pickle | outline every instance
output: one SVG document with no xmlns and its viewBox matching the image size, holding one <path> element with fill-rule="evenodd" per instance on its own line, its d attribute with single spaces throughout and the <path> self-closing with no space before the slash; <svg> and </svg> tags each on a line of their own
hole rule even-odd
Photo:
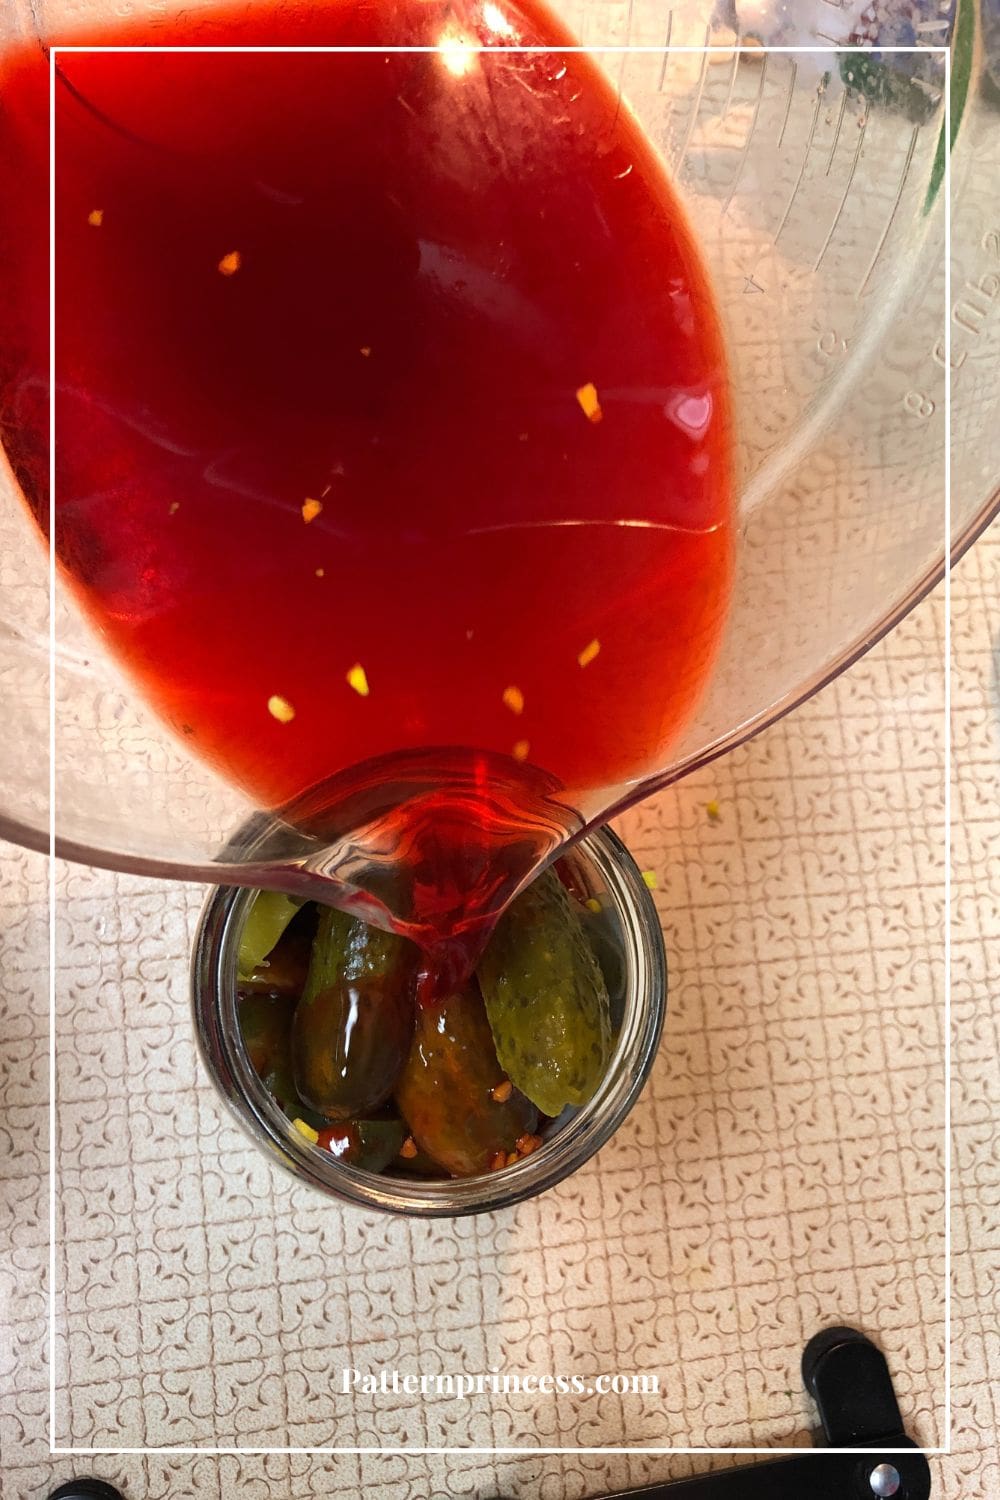
<svg viewBox="0 0 1000 1500">
<path fill-rule="evenodd" d="M 354 1120 L 327 1126 L 320 1131 L 318 1144 L 338 1159 L 372 1172 L 382 1172 L 397 1156 L 407 1133 L 401 1121 L 391 1119 L 377 1120 Z"/>
<path fill-rule="evenodd" d="M 459 991 L 418 1007 L 412 1047 L 395 1089 L 396 1101 L 419 1150 L 456 1177 L 484 1173 L 516 1149 L 519 1139 L 532 1132 L 537 1122 L 537 1109 L 514 1088 L 501 1103 L 491 1093 L 507 1081 L 497 1058 L 482 997 L 473 983 Z"/>
<path fill-rule="evenodd" d="M 306 984 L 293 1019 L 291 1048 L 295 1087 L 304 1102 L 332 1122 L 358 1119 L 371 1113 L 389 1097 L 408 1053 L 413 1034 L 413 979 L 416 950 L 407 941 L 326 907 L 320 913 Z"/>
<path fill-rule="evenodd" d="M 261 891 L 255 897 L 241 934 L 237 962 L 238 978 L 242 981 L 248 979 L 277 945 L 286 928 L 304 904 L 304 900 L 290 897 L 281 892 Z"/>
<path fill-rule="evenodd" d="M 899 56 L 892 53 L 865 56 L 860 50 L 840 53 L 837 60 L 841 77 L 846 86 L 862 96 L 870 108 L 901 113 L 914 125 L 925 124 L 934 115 L 936 90 L 933 84 L 933 73 L 912 54 Z"/>
<path fill-rule="evenodd" d="M 477 973 L 499 1061 L 511 1080 L 545 1115 L 556 1118 L 567 1104 L 580 1105 L 589 1099 L 607 1067 L 611 1049 L 610 1007 L 607 986 L 572 899 L 556 876 L 548 871 L 531 884 L 504 913 L 482 958 Z"/>
<path fill-rule="evenodd" d="M 319 992 L 335 983 L 344 975 L 349 945 L 356 927 L 364 926 L 347 913 L 331 907 L 319 907 L 317 925 L 311 949 L 306 980 L 302 993 L 302 1001 L 311 1001 Z"/>
<path fill-rule="evenodd" d="M 304 933 L 286 931 L 273 949 L 245 978 L 241 977 L 238 982 L 240 991 L 245 994 L 256 993 L 276 995 L 286 997 L 297 997 L 303 992 L 309 968 L 310 945 L 308 937 Z"/>
<path fill-rule="evenodd" d="M 266 993 L 250 992 L 241 994 L 239 1002 L 239 1020 L 245 1046 L 252 1065 L 257 1073 L 263 1078 L 275 1067 L 287 1061 L 289 1054 L 290 1031 L 293 1009 L 288 999 Z"/>
<path fill-rule="evenodd" d="M 288 1117 L 302 1119 L 314 1129 L 325 1125 L 325 1120 L 310 1110 L 300 1099 L 294 1085 L 291 1061 L 291 1029 L 294 1006 L 288 998 L 271 994 L 251 991 L 240 995 L 238 1012 L 241 1031 L 250 1061 L 265 1087 Z"/>
</svg>

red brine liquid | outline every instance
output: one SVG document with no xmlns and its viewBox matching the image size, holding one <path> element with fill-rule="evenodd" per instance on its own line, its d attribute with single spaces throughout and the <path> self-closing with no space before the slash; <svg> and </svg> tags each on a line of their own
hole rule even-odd
<svg viewBox="0 0 1000 1500">
<path fill-rule="evenodd" d="M 718 323 L 699 256 L 662 166 L 595 64 L 583 54 L 482 52 L 478 47 L 563 46 L 572 39 L 535 3 L 312 4 L 193 10 L 151 27 L 58 38 L 79 46 L 425 46 L 427 53 L 62 52 L 56 78 L 56 541 L 59 560 L 89 616 L 143 694 L 192 748 L 252 796 L 355 852 L 335 874 L 384 904 L 404 929 L 428 943 L 479 931 L 536 862 L 623 786 L 655 771 L 690 712 L 713 662 L 729 593 L 732 555 L 729 397 Z M 41 524 L 47 526 L 47 59 L 38 51 L 2 63 L 0 401 L 6 450 Z"/>
</svg>

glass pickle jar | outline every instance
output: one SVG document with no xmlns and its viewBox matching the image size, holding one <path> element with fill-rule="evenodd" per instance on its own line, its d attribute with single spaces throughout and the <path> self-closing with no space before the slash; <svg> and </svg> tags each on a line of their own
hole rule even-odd
<svg viewBox="0 0 1000 1500">
<path fill-rule="evenodd" d="M 616 835 L 605 827 L 583 840 L 563 857 L 579 894 L 599 901 L 604 935 L 599 954 L 608 979 L 616 1037 L 609 1067 L 591 1099 L 580 1108 L 569 1108 L 540 1130 L 544 1142 L 536 1151 L 508 1168 L 475 1177 L 428 1179 L 389 1170 L 379 1174 L 342 1161 L 305 1139 L 264 1087 L 250 1061 L 239 1025 L 236 976 L 239 941 L 255 893 L 241 888 L 217 887 L 210 893 L 200 921 L 193 958 L 193 1013 L 199 1048 L 210 1078 L 242 1126 L 264 1152 L 301 1182 L 358 1207 L 428 1217 L 457 1216 L 507 1207 L 555 1185 L 582 1166 L 610 1137 L 632 1109 L 646 1081 L 656 1053 L 666 1009 L 667 973 L 663 941 L 655 905 L 633 859 Z"/>
</svg>

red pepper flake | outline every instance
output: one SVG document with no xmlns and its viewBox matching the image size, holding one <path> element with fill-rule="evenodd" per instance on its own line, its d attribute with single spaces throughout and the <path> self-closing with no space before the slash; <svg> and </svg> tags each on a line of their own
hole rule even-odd
<svg viewBox="0 0 1000 1500">
<path fill-rule="evenodd" d="M 494 1086 L 490 1091 L 490 1095 L 493 1100 L 498 1103 L 504 1103 L 510 1098 L 513 1090 L 513 1086 L 510 1078 L 504 1078 L 501 1082 Z"/>
<path fill-rule="evenodd" d="M 418 1153 L 418 1149 L 412 1136 L 407 1136 L 400 1149 L 400 1156 L 404 1159 L 410 1160 L 416 1157 Z"/>
<path fill-rule="evenodd" d="M 488 1170 L 492 1172 L 500 1170 L 507 1164 L 505 1154 L 501 1149 L 492 1155 L 489 1161 Z"/>
<path fill-rule="evenodd" d="M 520 1136 L 516 1142 L 517 1151 L 523 1158 L 538 1150 L 542 1144 L 542 1138 L 538 1135 L 526 1133 Z"/>
<path fill-rule="evenodd" d="M 223 276 L 230 277 L 238 272 L 242 264 L 242 257 L 240 251 L 234 250 L 223 256 L 218 263 L 218 270 Z"/>
</svg>

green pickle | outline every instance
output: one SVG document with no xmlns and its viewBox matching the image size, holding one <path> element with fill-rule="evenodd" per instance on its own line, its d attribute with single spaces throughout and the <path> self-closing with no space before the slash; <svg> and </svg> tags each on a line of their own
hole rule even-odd
<svg viewBox="0 0 1000 1500">
<path fill-rule="evenodd" d="M 237 962 L 237 969 L 240 982 L 248 980 L 278 944 L 285 930 L 304 904 L 304 900 L 290 897 L 281 892 L 261 891 L 255 896 L 241 934 Z"/>
<path fill-rule="evenodd" d="M 514 1153 L 520 1138 L 533 1132 L 538 1119 L 535 1106 L 514 1088 L 502 1102 L 492 1098 L 492 1091 L 507 1081 L 498 1061 L 482 997 L 473 983 L 458 992 L 418 1007 L 412 1047 L 395 1089 L 396 1101 L 420 1152 L 456 1177 L 473 1175 L 491 1170 L 498 1157 Z"/>
<path fill-rule="evenodd" d="M 626 960 L 619 928 L 606 910 L 594 911 L 587 909 L 580 914 L 586 936 L 604 978 L 609 997 L 609 1013 L 612 1036 L 620 1029 L 624 1016 L 627 976 Z"/>
<path fill-rule="evenodd" d="M 240 992 L 267 994 L 296 999 L 303 992 L 308 972 L 310 948 L 308 937 L 304 934 L 286 932 L 277 945 L 245 978 L 241 977 L 239 983 Z"/>
<path fill-rule="evenodd" d="M 549 872 L 536 879 L 512 904 L 501 919 L 479 965 L 477 973 L 499 1061 L 512 1081 L 546 1116 L 557 1117 L 567 1104 L 580 1105 L 588 1101 L 606 1070 L 611 1050 L 610 1006 L 607 985 L 573 901 L 557 877 Z"/>
<path fill-rule="evenodd" d="M 241 994 L 239 1005 L 240 1026 L 248 1055 L 255 1070 L 263 1079 L 277 1067 L 282 1066 L 289 1058 L 290 1030 L 293 1008 L 287 998 L 266 993 L 249 992 Z"/>
<path fill-rule="evenodd" d="M 415 949 L 408 942 L 333 909 L 324 907 L 320 912 L 307 980 L 292 1023 L 291 1051 L 295 1085 L 301 1099 L 329 1121 L 360 1119 L 374 1111 L 390 1096 L 410 1048 L 414 1023 L 413 985 Z"/>
</svg>

